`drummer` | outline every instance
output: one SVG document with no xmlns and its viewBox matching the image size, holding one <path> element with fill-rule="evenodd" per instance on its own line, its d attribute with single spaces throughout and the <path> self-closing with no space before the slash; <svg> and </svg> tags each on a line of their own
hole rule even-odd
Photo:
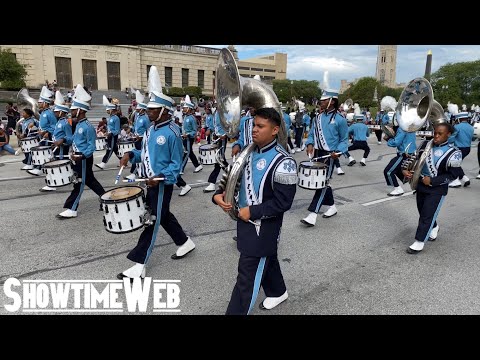
<svg viewBox="0 0 480 360">
<path fill-rule="evenodd" d="M 339 104 L 338 97 L 339 91 L 329 89 L 323 91 L 320 101 L 320 106 L 321 114 L 312 120 L 308 138 L 306 143 L 307 147 L 306 151 L 309 157 L 313 157 L 330 156 L 325 158 L 325 163 L 328 167 L 327 174 L 327 180 L 331 179 L 334 165 L 334 159 L 347 152 L 348 148 L 348 127 L 346 119 L 338 111 Z M 333 192 L 331 187 L 328 184 L 326 187 L 316 190 L 312 201 L 308 209 L 311 213 L 306 217 L 300 221 L 307 226 L 315 226 L 316 219 L 322 205 L 329 205 L 328 210 L 323 214 L 323 218 L 329 218 L 337 214 L 337 210 L 334 203 Z"/>
<path fill-rule="evenodd" d="M 38 121 L 34 118 L 34 113 L 30 108 L 25 108 L 22 112 L 22 116 L 24 120 L 22 124 L 22 133 L 16 135 L 20 140 L 25 138 L 32 137 L 35 132 L 35 135 L 38 128 Z M 21 161 L 26 165 L 20 170 L 31 170 L 35 168 L 31 163 L 32 160 L 31 155 L 31 151 L 27 152 L 23 152 L 25 153 L 25 159 Z"/>
<path fill-rule="evenodd" d="M 63 96 L 60 91 L 57 90 L 55 95 L 54 110 L 55 115 L 58 120 L 52 137 L 53 141 L 53 145 L 55 148 L 54 154 L 55 158 L 62 160 L 65 158 L 68 158 L 69 149 L 73 139 L 72 128 L 66 117 L 70 110 L 65 104 Z M 42 192 L 53 191 L 57 189 L 53 187 L 45 186 L 39 190 Z"/>
<path fill-rule="evenodd" d="M 214 130 L 214 134 L 218 137 L 219 148 L 221 157 L 225 159 L 225 152 L 227 144 L 227 136 L 221 124 L 220 119 L 219 112 L 216 112 L 213 119 L 213 124 L 212 126 Z M 221 168 L 218 162 L 215 161 L 214 169 L 209 176 L 208 180 L 209 184 L 202 192 L 206 193 L 215 191 L 215 184 Z M 206 108 L 210 110 L 210 105 L 208 104 Z"/>
</svg>

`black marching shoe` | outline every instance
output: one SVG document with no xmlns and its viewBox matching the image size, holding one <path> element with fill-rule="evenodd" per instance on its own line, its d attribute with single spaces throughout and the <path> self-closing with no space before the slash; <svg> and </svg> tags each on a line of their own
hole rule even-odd
<svg viewBox="0 0 480 360">
<path fill-rule="evenodd" d="M 353 160 L 349 162 L 347 166 L 349 166 L 349 167 L 354 165 L 355 163 L 356 165 L 356 160 Z"/>
</svg>

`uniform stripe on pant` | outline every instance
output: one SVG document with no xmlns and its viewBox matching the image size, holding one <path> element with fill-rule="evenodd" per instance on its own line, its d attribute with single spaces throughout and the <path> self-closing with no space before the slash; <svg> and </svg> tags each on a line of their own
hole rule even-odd
<svg viewBox="0 0 480 360">
<path fill-rule="evenodd" d="M 188 161 L 189 156 L 190 152 L 190 142 L 188 136 L 186 141 L 187 145 L 187 153 L 184 153 L 184 158 L 183 158 L 181 171 L 183 172 Z"/>
<path fill-rule="evenodd" d="M 424 242 L 426 242 L 429 238 L 431 232 L 433 228 L 439 213 L 441 207 L 445 198 L 445 196 L 442 196 L 440 200 L 436 210 L 433 217 L 430 227 L 425 237 Z"/>
<path fill-rule="evenodd" d="M 82 194 L 85 186 L 86 170 L 86 159 L 82 159 L 82 181 L 79 192 L 71 209 L 71 210 L 76 211 L 77 208 Z"/>
<path fill-rule="evenodd" d="M 315 209 L 315 213 L 319 214 L 318 213 L 320 209 L 326 192 L 329 186 L 328 185 L 323 188 L 321 194 L 321 195 L 318 201 Z M 329 166 L 327 171 L 327 175 L 326 179 L 327 181 L 331 178 L 333 170 L 333 165 L 334 163 L 330 158 L 329 162 Z"/>
<path fill-rule="evenodd" d="M 259 291 L 263 274 L 265 265 L 266 257 L 262 257 L 259 262 L 254 281 L 252 296 L 249 308 L 247 315 L 251 312 L 258 296 Z"/>
<path fill-rule="evenodd" d="M 394 186 L 399 186 L 397 181 L 397 185 L 395 185 L 395 182 L 391 174 L 392 174 L 392 172 L 396 171 L 397 167 L 403 159 L 403 156 L 399 156 L 398 158 L 392 166 L 390 168 L 388 172 L 387 170 L 387 185 Z"/>
<path fill-rule="evenodd" d="M 158 186 L 159 186 L 159 190 L 157 201 L 157 218 L 155 222 L 154 229 L 152 236 L 151 243 L 147 251 L 144 264 L 146 264 L 153 250 L 161 220 L 162 206 L 163 202 L 164 188 L 164 183 L 160 182 Z"/>
</svg>

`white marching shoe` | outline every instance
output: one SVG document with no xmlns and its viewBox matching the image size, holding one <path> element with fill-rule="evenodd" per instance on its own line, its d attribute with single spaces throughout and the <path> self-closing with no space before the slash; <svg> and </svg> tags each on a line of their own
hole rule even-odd
<svg viewBox="0 0 480 360">
<path fill-rule="evenodd" d="M 470 184 L 470 179 L 465 175 L 464 175 L 461 180 L 462 181 L 464 182 L 463 186 L 466 187 L 468 187 Z"/>
<path fill-rule="evenodd" d="M 388 196 L 399 196 L 405 193 L 404 192 L 404 191 L 402 187 L 400 186 L 396 187 L 395 187 L 393 191 L 388 194 Z"/>
<path fill-rule="evenodd" d="M 125 176 L 125 179 L 131 180 L 135 180 L 136 178 L 135 174 L 131 173 L 133 174 L 131 174 L 127 176 Z"/>
<path fill-rule="evenodd" d="M 335 205 L 331 205 L 328 210 L 321 216 L 324 218 L 328 218 L 333 216 L 337 214 L 337 210 Z"/>
<path fill-rule="evenodd" d="M 106 164 L 103 162 L 102 162 L 98 164 L 95 164 L 95 166 L 103 170 L 104 169 Z"/>
<path fill-rule="evenodd" d="M 30 170 L 34 169 L 33 165 L 25 165 L 25 166 L 20 169 L 22 170 Z"/>
<path fill-rule="evenodd" d="M 476 176 L 476 179 L 480 179 L 480 174 Z"/>
<path fill-rule="evenodd" d="M 378 141 L 377 144 L 380 145 L 383 143 L 380 141 Z"/>
<path fill-rule="evenodd" d="M 188 237 L 186 242 L 177 249 L 176 253 L 171 256 L 171 258 L 175 260 L 180 259 L 184 257 L 189 253 L 194 250 L 196 246 L 195 245 L 193 241 L 192 241 L 190 237 Z"/>
<path fill-rule="evenodd" d="M 363 157 L 361 161 L 360 162 L 361 167 L 362 166 L 366 166 L 366 159 L 364 158 Z"/>
<path fill-rule="evenodd" d="M 448 184 L 448 187 L 452 188 L 456 188 L 461 187 L 462 184 L 461 183 L 459 179 L 458 178 L 454 180 Z"/>
<path fill-rule="evenodd" d="M 344 175 L 345 173 L 339 166 L 337 169 L 337 174 L 340 175 Z"/>
<path fill-rule="evenodd" d="M 429 236 L 429 241 L 435 241 L 438 235 L 439 227 L 437 223 L 437 226 L 432 229 Z"/>
<path fill-rule="evenodd" d="M 21 148 L 20 148 L 16 150 L 14 155 L 17 156 L 22 152 Z"/>
<path fill-rule="evenodd" d="M 407 249 L 407 253 L 412 254 L 416 254 L 423 250 L 424 246 L 424 242 L 418 241 L 417 240 L 408 248 Z"/>
<path fill-rule="evenodd" d="M 288 293 L 286 290 L 285 293 L 279 297 L 268 297 L 261 303 L 260 304 L 260 309 L 264 310 L 268 310 L 272 309 L 277 306 L 288 298 Z"/>
<path fill-rule="evenodd" d="M 291 149 L 290 149 L 289 153 L 290 151 L 290 154 L 295 154 L 296 153 L 295 148 Z"/>
<path fill-rule="evenodd" d="M 179 196 L 184 196 L 192 189 L 190 185 L 187 184 L 186 186 L 182 187 L 181 188 L 181 192 L 180 190 Z"/>
<path fill-rule="evenodd" d="M 124 278 L 131 278 L 129 279 L 138 278 L 145 278 L 146 273 L 146 269 L 145 264 L 136 263 L 136 264 L 123 272 L 117 275 L 117 278 L 121 280 Z"/>
<path fill-rule="evenodd" d="M 212 192 L 216 190 L 215 185 L 214 183 L 209 183 L 209 185 L 202 191 L 205 193 Z"/>
<path fill-rule="evenodd" d="M 43 173 L 42 170 L 34 168 L 35 169 L 27 170 L 27 172 L 32 175 L 38 176 Z"/>
<path fill-rule="evenodd" d="M 311 212 L 307 217 L 301 220 L 301 223 L 306 224 L 304 225 L 310 226 L 310 227 L 315 225 L 317 216 L 317 213 Z"/>
<path fill-rule="evenodd" d="M 60 219 L 71 218 L 77 217 L 77 211 L 74 211 L 70 209 L 67 209 L 61 213 L 55 216 Z"/>
<path fill-rule="evenodd" d="M 47 186 L 44 186 L 44 187 L 39 190 L 39 191 L 44 192 L 52 191 L 56 191 L 56 188 L 51 187 Z"/>
<path fill-rule="evenodd" d="M 196 173 L 202 170 L 203 168 L 203 167 L 201 164 L 195 168 L 194 173 Z"/>
</svg>

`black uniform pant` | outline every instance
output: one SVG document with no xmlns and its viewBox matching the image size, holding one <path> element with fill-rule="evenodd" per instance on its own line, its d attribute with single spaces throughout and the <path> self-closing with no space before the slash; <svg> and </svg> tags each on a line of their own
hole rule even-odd
<svg viewBox="0 0 480 360">
<path fill-rule="evenodd" d="M 417 189 L 416 196 L 417 207 L 420 216 L 416 233 L 415 239 L 419 241 L 424 242 L 428 240 L 430 233 L 433 228 L 437 226 L 436 220 L 445 197 L 445 195 L 435 194 L 429 194 Z"/>
<path fill-rule="evenodd" d="M 377 138 L 378 142 L 381 142 L 382 140 L 382 135 L 383 131 L 381 130 L 379 130 L 375 129 L 374 131 Z"/>
<path fill-rule="evenodd" d="M 140 139 L 134 142 L 135 149 L 140 150 L 141 150 L 142 142 L 142 138 L 140 138 Z M 134 173 L 136 169 L 136 163 L 133 163 L 131 167 L 130 173 Z"/>
<path fill-rule="evenodd" d="M 106 143 L 107 145 L 106 149 L 106 153 L 102 160 L 102 162 L 106 164 L 109 160 L 112 154 L 113 153 L 114 153 L 118 156 L 118 143 L 117 145 L 118 139 L 118 135 L 114 135 L 110 132 L 107 137 Z"/>
<path fill-rule="evenodd" d="M 386 181 L 387 185 L 391 186 L 398 187 L 399 185 L 397 178 L 398 177 L 399 179 L 403 179 L 403 176 L 401 166 L 402 163 L 405 158 L 403 154 L 397 154 L 397 156 L 392 159 L 387 165 L 384 170 L 384 174 Z"/>
<path fill-rule="evenodd" d="M 208 182 L 211 183 L 215 184 L 221 169 L 220 165 L 216 162 L 215 162 L 213 171 L 212 171 L 210 175 L 209 174 Z M 223 139 L 225 140 L 219 140 L 221 148 L 220 149 L 222 158 L 224 156 L 227 144 L 227 139 Z"/>
<path fill-rule="evenodd" d="M 479 145 L 477 148 L 477 156 L 479 167 L 480 167 L 480 142 Z M 479 170 L 479 176 L 480 174 L 480 169 Z"/>
<path fill-rule="evenodd" d="M 170 211 L 170 205 L 173 189 L 173 185 L 166 185 L 161 182 L 158 186 L 148 188 L 146 196 L 146 204 L 150 210 L 151 214 L 157 216 L 152 225 L 145 227 L 139 238 L 137 245 L 131 250 L 127 256 L 128 259 L 137 263 L 146 264 L 152 252 L 156 239 L 160 224 L 172 239 L 177 246 L 181 246 L 187 241 L 187 237 L 174 215 Z"/>
<path fill-rule="evenodd" d="M 451 169 L 452 174 L 456 177 L 454 178 L 462 179 L 465 174 L 463 169 L 461 168 L 463 167 L 455 167 Z M 464 160 L 470 152 L 471 148 L 469 147 L 462 147 L 458 149 L 461 151 L 462 155 L 462 163 Z"/>
<path fill-rule="evenodd" d="M 200 165 L 198 160 L 196 156 L 193 151 L 193 146 L 195 138 L 193 137 L 187 136 L 187 138 L 183 139 L 183 145 L 187 152 L 185 154 L 184 152 L 183 161 L 182 172 L 183 172 L 187 163 L 189 157 L 192 162 L 195 168 L 199 166 Z"/>
<path fill-rule="evenodd" d="M 177 180 L 176 184 L 178 187 L 182 187 L 186 186 L 186 183 L 184 179 L 179 175 L 177 178 Z"/>
<path fill-rule="evenodd" d="M 92 190 L 99 196 L 103 195 L 106 192 L 102 186 L 95 177 L 92 169 L 93 163 L 93 155 L 88 158 L 84 159 L 74 162 L 72 167 L 75 174 L 77 178 L 81 178 L 81 182 L 76 183 L 71 193 L 65 202 L 64 207 L 75 211 L 78 209 L 79 202 L 85 186 L 86 185 Z"/>
<path fill-rule="evenodd" d="M 291 137 L 292 136 L 288 136 L 287 139 L 288 146 L 289 146 L 291 150 L 294 150 L 295 148 L 292 142 Z"/>
<path fill-rule="evenodd" d="M 295 127 L 295 143 L 296 147 L 301 148 L 302 144 L 303 136 L 304 132 L 304 128 L 303 126 L 301 127 Z"/>
<path fill-rule="evenodd" d="M 322 205 L 327 205 L 329 206 L 334 205 L 333 190 L 327 182 L 327 186 L 321 189 L 316 190 L 313 198 L 311 203 L 308 208 L 309 212 L 314 212 L 318 214 Z M 327 166 L 327 174 L 326 179 L 328 180 L 332 177 L 332 173 L 334 168 L 334 162 L 332 158 L 327 158 L 325 163 Z M 314 157 L 318 157 L 323 156 L 330 154 L 329 152 L 322 150 L 317 150 L 317 148 L 314 152 Z"/>
<path fill-rule="evenodd" d="M 240 254 L 238 266 L 238 273 L 237 278 L 226 313 L 226 315 L 248 315 L 253 308 L 261 286 L 264 290 L 267 297 L 279 297 L 286 292 L 286 287 L 280 267 L 277 255 L 265 257 L 254 257 Z"/>
<path fill-rule="evenodd" d="M 363 158 L 367 158 L 370 152 L 370 149 L 367 143 L 367 141 L 353 141 L 353 144 L 348 147 L 348 151 L 350 151 L 360 149 L 364 150 L 364 154 Z"/>
</svg>

